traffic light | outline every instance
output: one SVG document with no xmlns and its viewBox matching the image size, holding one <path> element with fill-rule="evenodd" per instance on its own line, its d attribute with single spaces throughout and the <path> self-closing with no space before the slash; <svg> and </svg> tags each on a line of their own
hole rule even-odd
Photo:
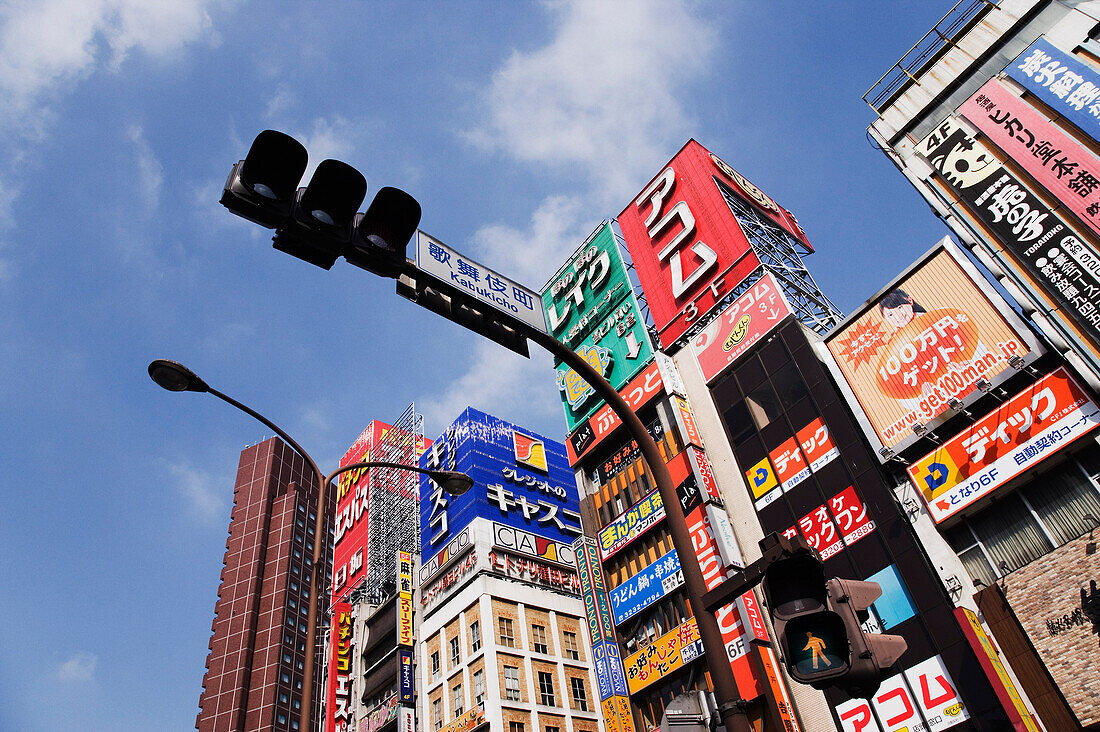
<svg viewBox="0 0 1100 732">
<path fill-rule="evenodd" d="M 341 161 L 329 159 L 321 161 L 306 187 L 297 188 L 307 166 L 307 152 L 299 142 L 281 132 L 266 129 L 256 137 L 245 158 L 233 166 L 219 202 L 237 215 L 275 230 L 274 247 L 322 268 L 330 269 L 338 257 L 343 256 L 356 265 L 385 276 L 396 277 L 405 262 L 405 250 L 420 221 L 421 207 L 412 196 L 396 188 L 383 187 L 365 213 L 356 213 L 367 191 L 366 179 L 358 170 Z"/>
<path fill-rule="evenodd" d="M 849 668 L 841 679 L 835 679 L 826 685 L 842 688 L 852 696 L 868 698 L 878 689 L 884 670 L 890 668 L 904 652 L 908 646 L 902 636 L 879 634 L 866 632 L 862 627 L 869 617 L 868 607 L 882 594 L 881 585 L 873 582 L 833 578 L 827 582 L 829 609 L 842 619 L 849 648 Z"/>
<path fill-rule="evenodd" d="M 347 261 L 382 276 L 396 277 L 405 263 L 407 247 L 419 224 L 421 213 L 420 204 L 408 193 L 394 187 L 382 187 L 365 213 L 357 214 L 351 244 L 345 255 Z"/>
<path fill-rule="evenodd" d="M 245 158 L 234 165 L 224 188 L 220 203 L 235 214 L 268 228 L 277 228 L 290 218 L 297 187 L 306 169 L 308 157 L 304 146 L 292 137 L 274 130 L 265 130 L 256 137 Z"/>
</svg>

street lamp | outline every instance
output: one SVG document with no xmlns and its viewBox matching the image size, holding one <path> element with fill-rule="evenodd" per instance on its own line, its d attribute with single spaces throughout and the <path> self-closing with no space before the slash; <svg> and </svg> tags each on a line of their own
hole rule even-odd
<svg viewBox="0 0 1100 732">
<path fill-rule="evenodd" d="M 253 417 L 272 430 L 306 461 L 320 487 L 316 514 L 315 537 L 309 585 L 311 596 L 308 613 L 302 699 L 300 715 L 308 729 L 310 725 L 317 623 L 317 604 L 321 590 L 318 581 L 318 567 L 321 561 L 324 538 L 325 497 L 335 478 L 345 472 L 358 469 L 385 468 L 409 471 L 426 475 L 450 495 L 457 496 L 467 492 L 475 481 L 468 475 L 458 471 L 424 469 L 414 466 L 385 461 L 371 461 L 354 463 L 339 468 L 326 476 L 308 453 L 282 429 L 258 412 L 210 386 L 187 367 L 177 362 L 159 358 L 149 364 L 148 371 L 151 379 L 165 390 L 177 392 L 188 391 L 209 393 Z"/>
</svg>

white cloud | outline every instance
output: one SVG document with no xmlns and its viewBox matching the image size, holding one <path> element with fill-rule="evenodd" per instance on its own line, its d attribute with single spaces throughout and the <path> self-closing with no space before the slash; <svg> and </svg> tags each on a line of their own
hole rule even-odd
<svg viewBox="0 0 1100 732">
<path fill-rule="evenodd" d="M 224 482 L 213 480 L 209 473 L 185 464 L 164 462 L 165 467 L 176 479 L 176 490 L 189 510 L 204 522 L 211 522 L 225 519 Z"/>
<path fill-rule="evenodd" d="M 84 682 L 91 681 L 94 677 L 98 659 L 96 655 L 88 652 L 78 652 L 60 665 L 57 674 L 58 680 Z"/>
<path fill-rule="evenodd" d="M 524 359 L 507 351 L 494 342 L 480 340 L 475 345 L 470 365 L 462 376 L 448 384 L 442 393 L 426 398 L 416 406 L 425 415 L 425 435 L 440 434 L 468 405 L 503 418 L 528 424 L 534 418 L 546 418 L 560 412 L 560 402 L 554 382 L 552 358 L 536 346 L 531 347 L 531 359 Z"/>
<path fill-rule="evenodd" d="M 151 216 L 156 210 L 159 204 L 160 194 L 163 184 L 164 173 L 163 166 L 153 152 L 146 139 L 142 127 L 138 125 L 131 125 L 127 132 L 129 138 L 134 145 L 140 197 L 144 204 L 146 214 Z"/>
<path fill-rule="evenodd" d="M 482 98 L 489 122 L 466 133 L 469 139 L 489 149 L 498 149 L 521 161 L 578 168 L 587 176 L 601 202 L 617 202 L 629 197 L 688 137 L 692 121 L 678 98 L 678 88 L 703 72 L 717 43 L 714 29 L 690 13 L 688 2 L 667 0 L 566 0 L 548 6 L 557 18 L 556 34 L 546 46 L 529 52 L 515 51 L 494 76 Z"/>
</svg>

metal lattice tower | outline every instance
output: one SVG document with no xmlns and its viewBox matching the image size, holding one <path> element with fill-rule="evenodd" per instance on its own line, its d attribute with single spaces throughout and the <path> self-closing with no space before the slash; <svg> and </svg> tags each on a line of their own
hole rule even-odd
<svg viewBox="0 0 1100 732">
<path fill-rule="evenodd" d="M 357 590 L 362 599 L 374 604 L 380 603 L 396 590 L 396 551 L 419 552 L 420 533 L 419 498 L 420 475 L 414 472 L 387 468 L 372 468 L 369 475 L 367 568 L 364 581 Z M 411 403 L 372 449 L 371 459 L 417 466 L 424 446 L 423 416 L 415 411 Z"/>
</svg>

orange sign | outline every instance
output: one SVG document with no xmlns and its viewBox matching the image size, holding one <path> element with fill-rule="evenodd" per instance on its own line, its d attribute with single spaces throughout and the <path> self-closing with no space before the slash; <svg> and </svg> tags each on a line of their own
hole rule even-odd
<svg viewBox="0 0 1100 732">
<path fill-rule="evenodd" d="M 609 732 L 634 732 L 634 729 L 629 701 L 629 697 L 618 695 L 612 695 L 601 703 L 605 721 Z"/>
<path fill-rule="evenodd" d="M 1026 355 L 1031 351 L 1013 327 L 971 279 L 945 241 L 941 248 L 848 324 L 829 335 L 824 341 L 842 376 L 854 394 L 882 444 L 888 448 L 914 437 L 913 425 L 926 424 L 946 410 L 949 399 L 967 397 L 980 379 L 989 380 L 1008 366 L 1009 358 Z M 999 306 L 1007 312 L 1011 311 L 1003 302 Z"/>
<path fill-rule="evenodd" d="M 696 621 L 690 618 L 676 628 L 658 638 L 650 644 L 625 659 L 624 663 L 629 691 L 633 694 L 703 655 L 703 647 Z"/>
</svg>

